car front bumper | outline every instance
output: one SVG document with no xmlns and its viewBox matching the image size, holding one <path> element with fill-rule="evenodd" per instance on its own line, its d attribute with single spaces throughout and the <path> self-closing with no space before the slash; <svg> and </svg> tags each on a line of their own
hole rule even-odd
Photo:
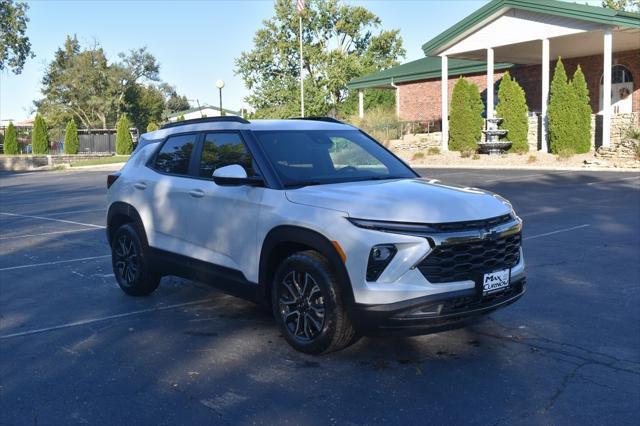
<svg viewBox="0 0 640 426">
<path fill-rule="evenodd" d="M 353 321 L 358 331 L 365 335 L 392 334 L 415 335 L 428 334 L 465 326 L 482 318 L 482 316 L 517 301 L 526 291 L 526 280 L 523 276 L 511 283 L 507 289 L 501 292 L 483 297 L 480 285 L 473 288 L 431 295 L 389 304 L 372 305 L 354 304 L 352 311 Z"/>
</svg>

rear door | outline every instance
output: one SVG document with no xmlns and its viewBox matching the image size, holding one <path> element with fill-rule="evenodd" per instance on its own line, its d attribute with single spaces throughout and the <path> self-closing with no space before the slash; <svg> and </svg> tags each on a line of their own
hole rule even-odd
<svg viewBox="0 0 640 426">
<path fill-rule="evenodd" d="M 163 144 L 150 165 L 155 172 L 152 179 L 148 179 L 142 183 L 148 205 L 152 205 L 151 223 L 147 225 L 151 245 L 171 252 L 188 255 L 192 252 L 189 241 L 185 236 L 188 229 L 189 217 L 184 214 L 188 211 L 188 207 L 193 202 L 193 198 L 189 193 L 193 179 L 189 173 L 198 140 L 201 134 L 195 133 L 170 136 Z"/>
<path fill-rule="evenodd" d="M 186 182 L 183 190 L 190 202 L 180 204 L 179 215 L 185 218 L 184 234 L 180 235 L 192 245 L 199 258 L 206 261 L 245 272 L 257 268 L 257 229 L 258 215 L 265 188 L 246 186 L 219 186 L 213 181 L 212 174 L 218 168 L 232 164 L 241 164 L 250 176 L 260 176 L 256 165 L 240 133 L 235 131 L 206 132 L 198 145 L 197 151 L 194 157 L 195 163 L 192 169 L 193 177 Z"/>
</svg>

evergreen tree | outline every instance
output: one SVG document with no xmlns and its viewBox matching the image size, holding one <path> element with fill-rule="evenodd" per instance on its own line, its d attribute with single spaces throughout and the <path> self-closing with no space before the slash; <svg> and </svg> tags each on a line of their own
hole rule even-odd
<svg viewBox="0 0 640 426">
<path fill-rule="evenodd" d="M 79 139 L 78 134 L 77 127 L 74 120 L 69 120 L 66 129 L 64 143 L 64 152 L 67 154 L 77 154 L 79 151 Z"/>
<path fill-rule="evenodd" d="M 590 151 L 591 147 L 591 109 L 589 93 L 585 77 L 579 65 L 573 76 L 571 83 L 575 98 L 574 99 L 576 104 L 574 109 L 577 122 L 576 121 L 575 147 L 575 152 L 580 153 L 585 153 Z"/>
<path fill-rule="evenodd" d="M 44 155 L 49 153 L 49 139 L 47 127 L 45 121 L 41 115 L 37 113 L 34 123 L 33 131 L 32 136 L 32 153 L 36 155 Z"/>
<path fill-rule="evenodd" d="M 117 123 L 116 144 L 116 154 L 121 155 L 128 155 L 132 153 L 133 147 L 133 141 L 131 135 L 129 131 L 129 121 L 124 113 L 119 119 Z"/>
<path fill-rule="evenodd" d="M 496 108 L 496 116 L 503 119 L 499 127 L 502 129 L 508 129 L 508 134 L 503 138 L 512 142 L 511 151 L 519 153 L 523 153 L 529 151 L 528 138 L 528 108 L 526 102 L 525 92 L 516 80 L 512 79 L 508 71 L 506 72 L 501 81 L 498 93 L 498 98 L 499 102 Z"/>
<path fill-rule="evenodd" d="M 16 131 L 13 123 L 9 123 L 5 133 L 4 146 L 4 154 L 9 155 L 15 155 L 19 153 L 19 150 Z"/>
<path fill-rule="evenodd" d="M 456 151 L 477 151 L 477 144 L 481 137 L 483 124 L 482 112 L 484 108 L 477 86 L 469 82 L 465 79 L 461 77 L 456 83 L 453 90 L 449 116 L 450 124 L 450 132 L 449 149 Z"/>
<path fill-rule="evenodd" d="M 146 129 L 147 132 L 150 132 L 154 131 L 159 130 L 159 128 L 158 124 L 152 121 L 153 122 L 149 122 Z"/>
<path fill-rule="evenodd" d="M 551 152 L 555 154 L 560 153 L 572 153 L 576 151 L 572 148 L 576 132 L 575 123 L 575 112 L 573 109 L 575 105 L 575 100 L 574 92 L 568 80 L 566 72 L 563 64 L 561 58 L 559 58 L 555 69 L 550 91 L 550 100 L 548 110 L 548 127 Z"/>
</svg>

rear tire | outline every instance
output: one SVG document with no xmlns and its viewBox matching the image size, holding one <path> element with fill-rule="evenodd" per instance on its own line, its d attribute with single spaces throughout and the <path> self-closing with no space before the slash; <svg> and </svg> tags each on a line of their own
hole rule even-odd
<svg viewBox="0 0 640 426">
<path fill-rule="evenodd" d="M 141 233 L 134 224 L 126 223 L 116 230 L 111 242 L 113 271 L 119 286 L 127 294 L 133 296 L 144 296 L 150 294 L 158 287 L 161 277 L 157 274 L 153 273 L 149 265 L 148 248 L 141 238 Z"/>
<path fill-rule="evenodd" d="M 358 337 L 354 329 L 343 299 L 340 286 L 326 258 L 315 251 L 310 250 L 289 255 L 281 264 L 276 272 L 272 286 L 272 305 L 274 315 L 283 335 L 289 344 L 298 351 L 310 354 L 320 354 L 340 350 L 357 341 Z"/>
</svg>

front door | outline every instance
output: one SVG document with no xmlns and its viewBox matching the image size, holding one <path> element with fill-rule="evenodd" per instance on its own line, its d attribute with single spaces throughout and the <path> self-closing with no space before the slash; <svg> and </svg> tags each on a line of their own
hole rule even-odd
<svg viewBox="0 0 640 426">
<path fill-rule="evenodd" d="M 253 263 L 257 262 L 257 232 L 258 214 L 265 188 L 244 185 L 238 186 L 220 186 L 213 182 L 212 176 L 215 169 L 232 164 L 241 164 L 250 176 L 255 175 L 253 162 L 239 132 L 211 132 L 205 134 L 195 158 L 197 165 L 197 177 L 190 180 L 187 192 L 190 202 L 182 205 L 183 210 L 180 215 L 187 223 L 184 236 L 200 255 L 194 257 L 223 266 L 243 271 L 252 270 Z"/>
</svg>

